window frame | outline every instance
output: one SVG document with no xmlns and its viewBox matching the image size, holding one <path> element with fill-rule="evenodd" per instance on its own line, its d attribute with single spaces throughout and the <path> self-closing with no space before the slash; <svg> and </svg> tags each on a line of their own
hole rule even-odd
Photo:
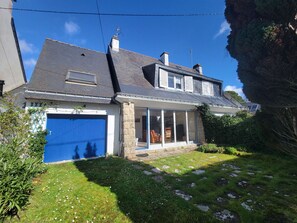
<svg viewBox="0 0 297 223">
<path fill-rule="evenodd" d="M 172 89 L 180 91 L 184 91 L 184 84 L 183 77 L 180 75 L 169 73 L 168 76 L 168 89 Z M 169 84 L 169 78 L 172 77 L 173 77 L 173 83 L 174 87 L 170 87 Z M 181 88 L 177 88 L 177 79 L 180 79 L 180 84 Z"/>
</svg>

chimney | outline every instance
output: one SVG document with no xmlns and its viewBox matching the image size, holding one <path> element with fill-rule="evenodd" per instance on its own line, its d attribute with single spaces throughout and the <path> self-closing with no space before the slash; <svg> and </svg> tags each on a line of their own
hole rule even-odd
<svg viewBox="0 0 297 223">
<path fill-rule="evenodd" d="M 160 56 L 161 63 L 162 61 L 164 65 L 169 66 L 169 53 L 165 52 L 163 52 Z"/>
<path fill-rule="evenodd" d="M 193 66 L 193 69 L 197 71 L 199 73 L 197 74 L 203 75 L 202 70 L 202 66 L 199 64 L 197 64 Z"/>
<path fill-rule="evenodd" d="M 119 40 L 117 36 L 115 35 L 114 35 L 111 40 L 111 41 L 110 45 L 112 50 L 116 52 L 119 52 Z"/>
</svg>

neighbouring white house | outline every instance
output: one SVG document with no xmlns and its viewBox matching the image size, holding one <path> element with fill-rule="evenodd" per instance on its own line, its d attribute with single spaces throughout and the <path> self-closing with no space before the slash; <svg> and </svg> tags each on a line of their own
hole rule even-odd
<svg viewBox="0 0 297 223">
<path fill-rule="evenodd" d="M 0 93 L 5 92 L 9 92 L 18 88 L 22 87 L 26 82 L 26 78 L 23 66 L 18 40 L 12 15 L 12 10 L 6 8 L 12 8 L 14 1 L 10 0 L 0 0 L 0 7 L 3 9 L 0 9 Z"/>
</svg>

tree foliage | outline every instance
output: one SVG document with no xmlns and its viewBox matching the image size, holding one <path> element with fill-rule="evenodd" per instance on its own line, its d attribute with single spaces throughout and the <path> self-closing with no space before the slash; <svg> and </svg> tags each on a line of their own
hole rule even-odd
<svg viewBox="0 0 297 223">
<path fill-rule="evenodd" d="M 226 93 L 232 97 L 232 98 L 238 102 L 243 105 L 247 103 L 244 101 L 244 100 L 237 92 L 233 91 L 226 91 L 223 93 Z"/>
<path fill-rule="evenodd" d="M 293 107 L 297 106 L 297 8 L 297 0 L 226 0 L 226 9 L 225 13 L 227 20 L 230 24 L 231 32 L 228 38 L 228 44 L 227 48 L 230 53 L 238 62 L 238 76 L 244 85 L 243 90 L 246 96 L 252 101 L 264 105 L 275 107 Z"/>
<path fill-rule="evenodd" d="M 271 146 L 297 156 L 297 53 L 297 0 L 226 0 L 226 6 L 225 15 L 227 20 L 230 24 L 231 32 L 228 38 L 228 43 L 227 48 L 231 56 L 238 61 L 238 75 L 243 84 L 243 91 L 249 100 L 261 104 L 262 112 L 258 117 L 263 118 L 262 123 L 262 130 L 271 138 L 267 138 L 267 143 Z"/>
</svg>

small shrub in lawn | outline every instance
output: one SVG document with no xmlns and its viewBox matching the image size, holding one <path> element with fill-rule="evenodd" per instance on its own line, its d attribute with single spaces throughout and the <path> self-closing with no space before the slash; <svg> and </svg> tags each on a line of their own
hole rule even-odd
<svg viewBox="0 0 297 223">
<path fill-rule="evenodd" d="M 29 196 L 32 189 L 32 179 L 39 173 L 43 172 L 44 168 L 41 164 L 39 159 L 29 157 L 27 158 L 20 158 L 16 153 L 6 146 L 1 146 L 0 149 L 0 213 L 0 222 L 3 222 L 7 216 L 12 216 L 17 215 L 18 211 L 28 202 Z"/>
<path fill-rule="evenodd" d="M 236 148 L 232 147 L 227 147 L 223 148 L 225 149 L 224 153 L 232 155 L 238 155 L 239 153 Z"/>
<path fill-rule="evenodd" d="M 198 151 L 206 153 L 222 153 L 224 152 L 224 148 L 223 147 L 219 147 L 215 144 L 205 144 L 203 145 L 202 145 L 198 147 Z"/>
</svg>

